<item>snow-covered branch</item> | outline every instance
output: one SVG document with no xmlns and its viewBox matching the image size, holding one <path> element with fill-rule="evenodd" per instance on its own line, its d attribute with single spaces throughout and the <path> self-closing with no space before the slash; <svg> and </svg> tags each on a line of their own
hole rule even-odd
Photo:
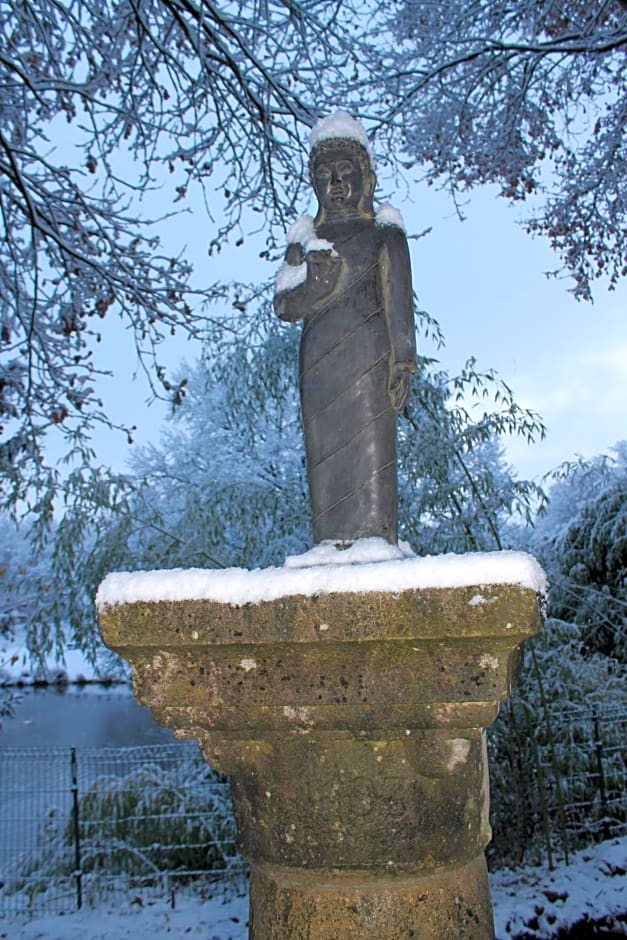
<svg viewBox="0 0 627 940">
<path fill-rule="evenodd" d="M 574 278 L 574 295 L 590 300 L 593 279 L 604 275 L 612 287 L 625 274 L 627 203 L 625 164 L 627 8 L 615 0 L 593 5 L 574 0 L 559 4 L 526 0 L 513 6 L 505 0 L 480 0 L 471 4 L 458 0 L 445 6 L 417 0 L 398 0 L 383 17 L 382 36 L 367 64 L 374 78 L 362 85 L 368 100 L 383 102 L 376 120 L 379 132 L 403 150 L 409 162 L 423 166 L 427 180 L 446 186 L 454 193 L 485 183 L 495 183 L 508 200 L 531 201 L 532 213 L 527 223 L 529 231 L 547 236 L 562 258 L 564 267 Z"/>
<path fill-rule="evenodd" d="M 160 344 L 176 329 L 198 337 L 207 336 L 210 303 L 227 295 L 218 285 L 199 282 L 184 255 L 161 248 L 162 229 L 146 207 L 156 202 L 183 211 L 200 198 L 213 203 L 208 225 L 207 247 L 217 252 L 233 232 L 240 233 L 243 214 L 251 208 L 264 219 L 270 247 L 298 198 L 303 176 L 303 135 L 344 79 L 344 64 L 354 43 L 347 28 L 352 11 L 325 0 L 270 0 L 262 5 L 201 0 L 39 0 L 0 11 L 0 87 L 3 103 L 0 125 L 0 420 L 4 424 L 0 443 L 1 505 L 10 509 L 25 499 L 31 506 L 53 496 L 59 482 L 44 458 L 50 432 L 63 435 L 65 456 L 90 464 L 90 432 L 96 423 L 111 423 L 99 404 L 95 389 L 97 344 L 113 315 L 127 322 L 140 364 L 149 377 L 154 393 L 179 401 L 182 393 L 160 363 Z M 220 210 L 215 209 L 216 190 L 220 191 Z"/>
</svg>

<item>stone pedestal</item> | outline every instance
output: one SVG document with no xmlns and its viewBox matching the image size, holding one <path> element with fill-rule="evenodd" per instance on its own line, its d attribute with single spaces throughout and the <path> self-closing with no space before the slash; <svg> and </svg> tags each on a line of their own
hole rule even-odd
<svg viewBox="0 0 627 940">
<path fill-rule="evenodd" d="M 285 597 L 242 606 L 210 600 L 138 601 L 101 607 L 101 631 L 106 643 L 132 664 L 137 698 L 179 736 L 196 738 L 208 763 L 231 775 L 242 850 L 251 863 L 251 937 L 255 940 L 399 940 L 414 937 L 424 940 L 487 940 L 494 936 L 484 851 L 490 837 L 485 732 L 509 692 L 519 663 L 521 642 L 542 626 L 536 590 L 509 584 L 464 587 Z"/>
</svg>

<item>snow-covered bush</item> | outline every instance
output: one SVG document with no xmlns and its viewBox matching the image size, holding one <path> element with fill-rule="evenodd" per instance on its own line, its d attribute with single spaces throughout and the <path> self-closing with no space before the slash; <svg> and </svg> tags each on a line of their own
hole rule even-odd
<svg viewBox="0 0 627 940">
<path fill-rule="evenodd" d="M 623 754 L 627 720 L 626 646 L 627 580 L 627 444 L 617 444 L 612 455 L 561 467 L 550 493 L 546 511 L 540 515 L 535 528 L 518 533 L 518 545 L 538 556 L 549 577 L 548 618 L 541 634 L 528 644 L 519 686 L 491 731 L 493 812 L 495 835 L 493 855 L 514 864 L 557 851 L 562 856 L 580 845 L 625 829 L 627 824 L 626 777 Z"/>
<path fill-rule="evenodd" d="M 3 894 L 25 893 L 32 901 L 49 892 L 71 894 L 80 873 L 82 895 L 88 902 L 111 891 L 157 889 L 163 894 L 164 885 L 178 888 L 194 879 L 216 881 L 237 888 L 241 886 L 245 866 L 237 852 L 236 830 L 228 784 L 217 779 L 215 773 L 198 758 L 167 768 L 157 762 L 146 763 L 122 776 L 99 776 L 79 799 L 76 808 L 63 813 L 52 808 L 39 834 L 36 847 L 16 860 L 2 887 Z"/>
<path fill-rule="evenodd" d="M 195 765 L 188 767 L 191 779 L 179 770 L 171 776 L 156 764 L 147 764 L 122 778 L 101 776 L 81 799 L 78 812 L 82 870 L 85 874 L 101 872 L 111 875 L 122 874 L 145 877 L 164 871 L 193 873 L 227 869 L 237 854 L 235 846 L 236 833 L 227 785 L 211 785 L 214 774 L 210 769 Z M 69 846 L 75 845 L 76 821 L 71 817 L 64 832 L 64 843 Z"/>
<path fill-rule="evenodd" d="M 624 762 L 624 741 L 627 730 L 627 686 L 624 666 L 614 658 L 586 649 L 581 626 L 549 617 L 541 634 L 527 645 L 520 683 L 489 733 L 494 840 L 489 852 L 495 863 L 514 865 L 566 857 L 575 848 L 624 832 L 627 826 L 627 774 Z"/>
<path fill-rule="evenodd" d="M 143 448 L 135 462 L 133 491 L 119 512 L 109 514 L 109 532 L 90 546 L 87 566 L 70 565 L 65 580 L 84 581 L 90 571 L 101 573 L 105 568 L 142 568 L 260 566 L 282 563 L 286 555 L 301 552 L 311 544 L 304 448 L 297 388 L 298 336 L 262 305 L 254 317 L 247 309 L 188 373 L 185 399 L 175 413 L 158 446 Z M 505 434 L 542 435 L 543 427 L 535 414 L 518 407 L 510 391 L 490 372 L 480 374 L 472 360 L 458 377 L 437 369 L 433 360 L 423 359 L 399 433 L 399 479 L 401 535 L 420 553 L 500 548 L 500 529 L 512 513 L 528 517 L 539 490 L 530 482 L 518 480 L 503 459 L 498 437 Z M 418 316 L 422 329 L 439 339 L 438 327 L 424 314 Z M 74 546 L 71 509 L 64 521 L 64 540 Z M 468 403 L 477 400 L 483 404 L 476 412 Z"/>
<path fill-rule="evenodd" d="M 627 440 L 615 445 L 611 455 L 567 465 L 560 469 L 558 480 L 551 489 L 547 511 L 539 520 L 530 540 L 531 549 L 543 563 L 551 584 L 549 607 L 551 616 L 579 625 L 582 649 L 600 652 L 625 662 L 627 658 Z"/>
<path fill-rule="evenodd" d="M 525 437 L 530 442 L 544 434 L 544 428 L 537 414 L 519 407 L 512 392 L 492 370 L 481 372 L 472 358 L 457 376 L 439 369 L 433 360 L 423 359 L 413 383 L 412 392 L 399 429 L 399 513 L 401 537 L 407 539 L 418 554 L 495 550 L 506 547 L 506 526 L 512 519 L 530 523 L 535 507 L 545 499 L 542 490 L 531 481 L 519 479 L 503 457 L 502 439 L 508 435 Z"/>
</svg>

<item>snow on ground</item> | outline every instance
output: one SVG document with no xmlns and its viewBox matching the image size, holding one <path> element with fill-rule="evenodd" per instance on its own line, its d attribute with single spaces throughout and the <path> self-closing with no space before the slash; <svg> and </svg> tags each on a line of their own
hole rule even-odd
<svg viewBox="0 0 627 940">
<path fill-rule="evenodd" d="M 586 920 L 592 922 L 607 918 L 627 917 L 627 837 L 606 842 L 574 854 L 570 866 L 561 865 L 552 873 L 545 867 L 495 872 L 491 877 L 497 940 L 514 940 L 518 937 L 549 939 L 559 931 Z M 248 935 L 247 927 L 248 905 L 246 899 L 200 901 L 196 898 L 180 898 L 174 911 L 163 902 L 142 906 L 136 900 L 116 909 L 98 908 L 65 915 L 48 915 L 27 921 L 22 917 L 5 917 L 0 926 L 1 940 L 171 940 L 176 937 L 202 938 L 206 940 L 245 940 Z M 624 919 L 616 928 L 616 936 L 627 930 Z"/>
<path fill-rule="evenodd" d="M 268 601 L 291 595 L 310 596 L 342 592 L 364 593 L 371 591 L 399 592 L 404 590 L 506 584 L 517 584 L 544 594 L 547 586 L 546 577 L 536 560 L 526 553 L 509 551 L 398 558 L 394 560 L 381 559 L 380 539 L 370 539 L 363 542 L 378 544 L 360 546 L 359 541 L 347 550 L 333 548 L 336 557 L 333 563 L 321 562 L 314 558 L 308 567 L 289 566 L 250 570 L 241 568 L 215 569 L 183 569 L 141 572 L 124 572 L 111 574 L 101 583 L 96 599 L 99 610 L 121 603 L 202 599 L 238 605 Z M 313 552 L 326 547 L 317 545 Z"/>
<path fill-rule="evenodd" d="M 530 938 L 550 938 L 560 930 L 581 922 L 594 922 L 606 917 L 610 918 L 622 915 L 622 925 L 617 925 L 616 935 L 627 934 L 627 836 L 621 839 L 611 840 L 575 853 L 569 866 L 562 865 L 552 872 L 547 867 L 529 868 L 513 871 L 501 870 L 491 875 L 491 883 L 497 940 L 512 940 L 520 935 Z"/>
<path fill-rule="evenodd" d="M 37 917 L 29 922 L 21 918 L 4 917 L 0 925 L 0 940 L 170 940 L 181 937 L 206 940 L 245 940 L 248 936 L 248 902 L 246 898 L 238 898 L 226 901 L 182 897 L 173 911 L 165 902 L 142 905 L 135 899 L 127 904 L 111 908 L 88 909 L 64 915 L 48 915 Z"/>
</svg>

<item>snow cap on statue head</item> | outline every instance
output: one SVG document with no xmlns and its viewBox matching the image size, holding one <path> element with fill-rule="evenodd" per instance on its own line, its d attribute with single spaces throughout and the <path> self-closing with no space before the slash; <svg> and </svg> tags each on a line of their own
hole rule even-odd
<svg viewBox="0 0 627 940">
<path fill-rule="evenodd" d="M 332 114 L 317 121 L 310 133 L 310 151 L 312 156 L 319 145 L 330 144 L 337 141 L 357 143 L 366 153 L 370 168 L 374 170 L 374 158 L 369 140 L 361 123 L 343 110 L 338 110 Z"/>
<path fill-rule="evenodd" d="M 345 111 L 339 110 L 317 121 L 310 133 L 310 154 L 309 165 L 310 177 L 313 177 L 313 164 L 322 150 L 343 147 L 355 154 L 361 166 L 364 191 L 364 209 L 367 215 L 373 215 L 373 196 L 376 180 L 374 169 L 374 158 L 370 143 L 362 124 Z"/>
</svg>

